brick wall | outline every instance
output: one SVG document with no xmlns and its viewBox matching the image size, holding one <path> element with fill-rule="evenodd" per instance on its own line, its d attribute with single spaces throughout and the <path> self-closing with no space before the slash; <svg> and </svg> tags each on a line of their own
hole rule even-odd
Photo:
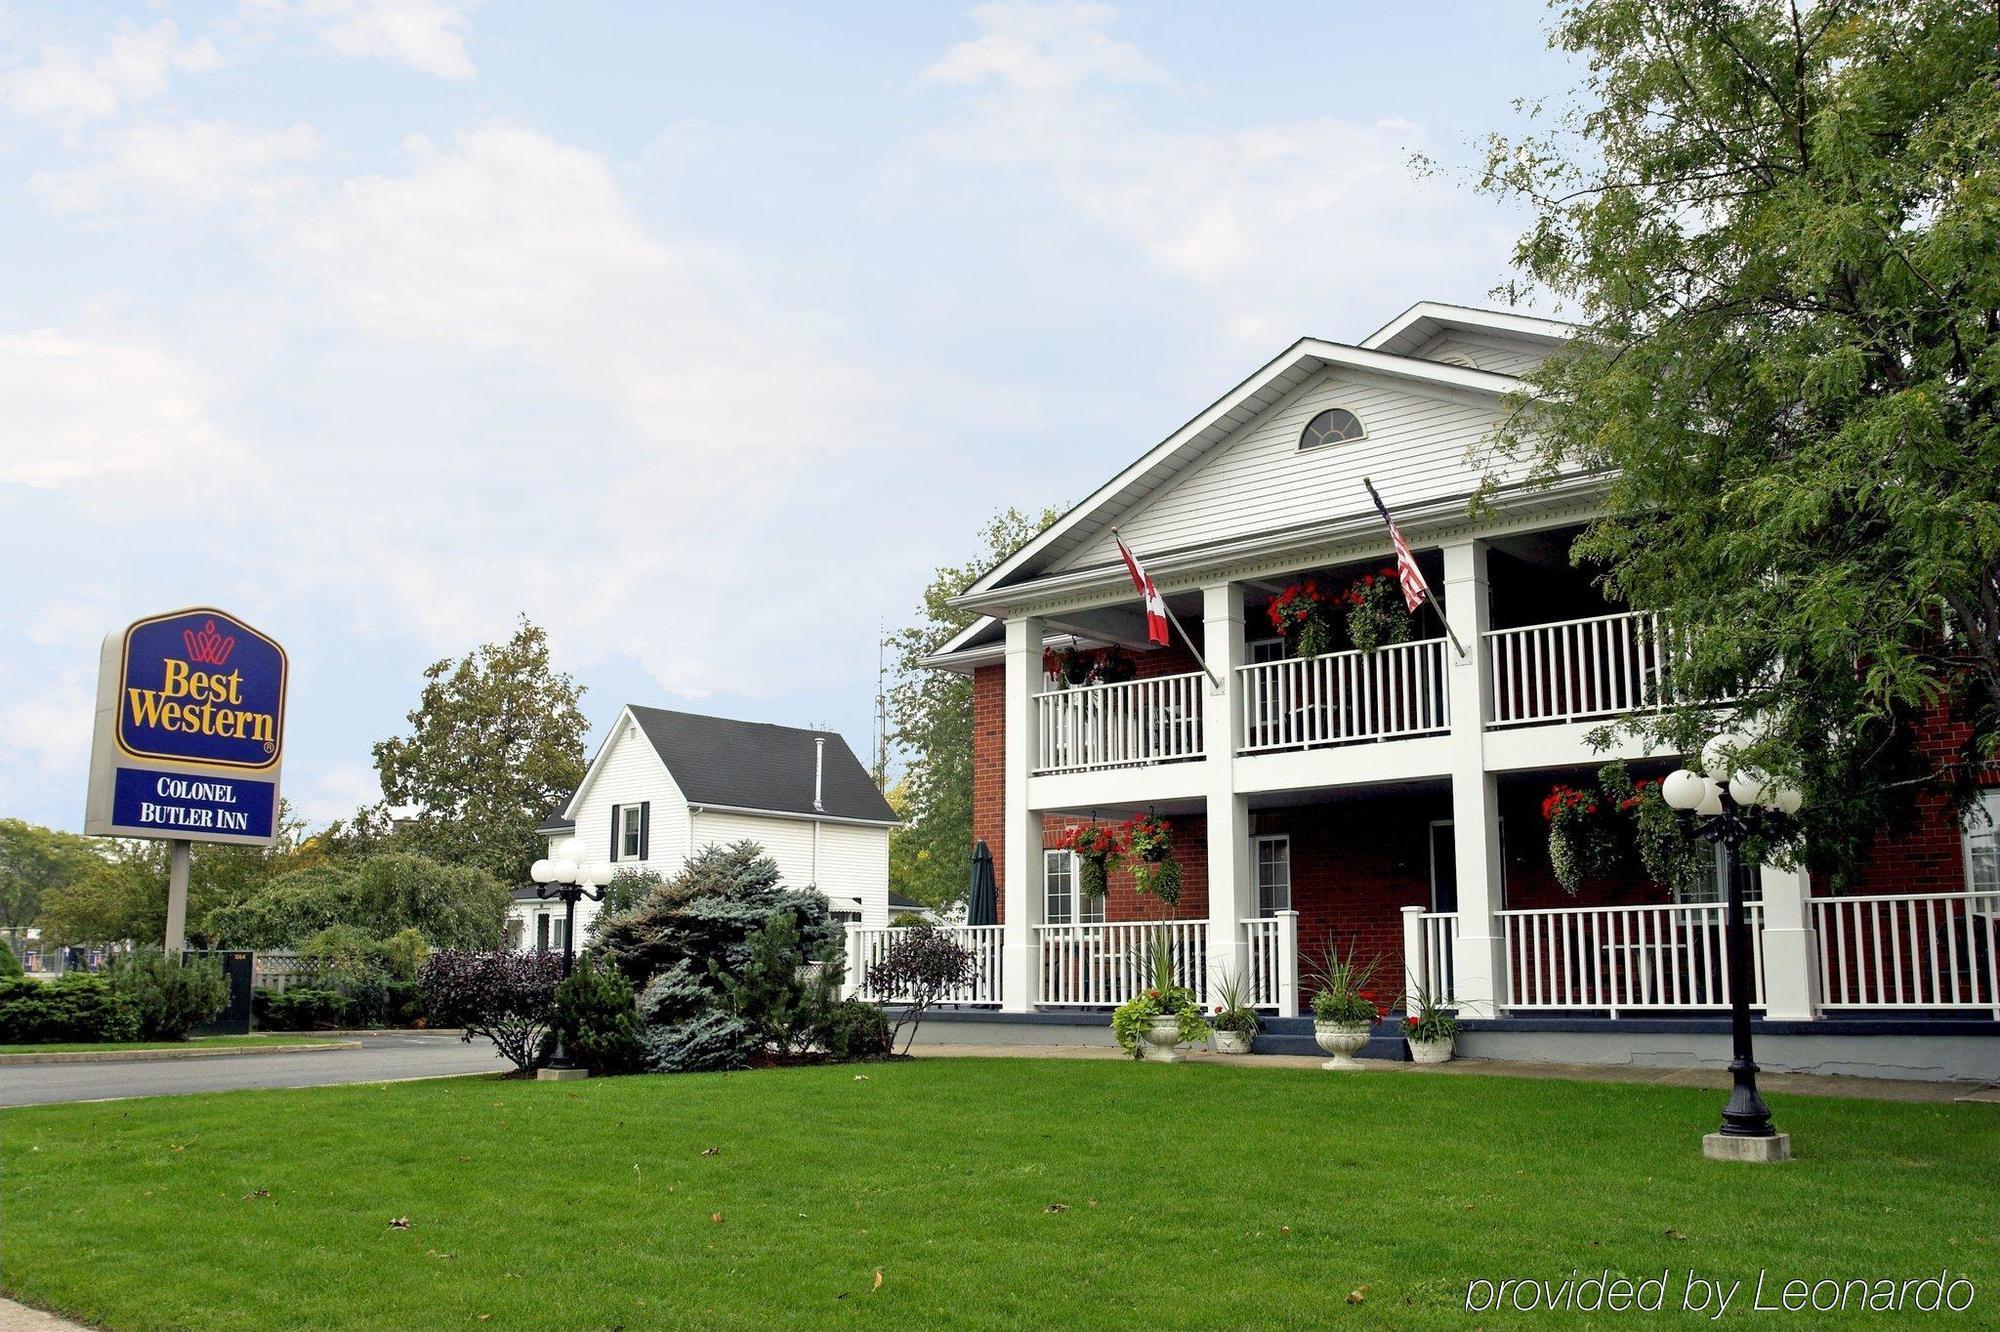
<svg viewBox="0 0 2000 1332">
<path fill-rule="evenodd" d="M 1004 920 L 1006 874 L 1004 836 L 1004 665 L 977 666 L 973 673 L 973 839 L 985 841 L 993 857 L 1000 910 Z"/>
</svg>

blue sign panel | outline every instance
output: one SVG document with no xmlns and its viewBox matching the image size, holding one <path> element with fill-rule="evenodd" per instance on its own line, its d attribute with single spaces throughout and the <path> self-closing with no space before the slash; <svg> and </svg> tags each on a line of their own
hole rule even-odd
<svg viewBox="0 0 2000 1332">
<path fill-rule="evenodd" d="M 273 833 L 276 810 L 276 783 L 229 776 L 199 776 L 119 767 L 115 774 L 111 822 L 127 829 L 156 829 L 164 835 L 200 838 L 204 834 L 268 839 Z"/>
<path fill-rule="evenodd" d="M 199 609 L 138 621 L 126 632 L 120 674 L 116 735 L 119 751 L 130 757 L 259 770 L 276 766 L 282 749 L 287 660 L 283 649 L 272 639 L 217 610 Z"/>
</svg>

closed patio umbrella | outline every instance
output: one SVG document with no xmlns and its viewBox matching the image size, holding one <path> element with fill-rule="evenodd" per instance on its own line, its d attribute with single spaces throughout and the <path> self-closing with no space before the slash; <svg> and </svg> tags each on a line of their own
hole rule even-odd
<svg viewBox="0 0 2000 1332">
<path fill-rule="evenodd" d="M 981 839 L 976 845 L 971 861 L 967 924 L 974 926 L 997 924 L 997 892 L 992 856 L 985 842 Z"/>
</svg>

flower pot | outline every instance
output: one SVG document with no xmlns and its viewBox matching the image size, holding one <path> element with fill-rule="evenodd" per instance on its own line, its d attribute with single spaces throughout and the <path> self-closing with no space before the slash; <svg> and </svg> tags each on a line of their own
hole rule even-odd
<svg viewBox="0 0 2000 1332">
<path fill-rule="evenodd" d="M 1352 1056 L 1367 1043 L 1372 1031 L 1372 1024 L 1361 1022 L 1334 1022 L 1316 1019 L 1314 1023 L 1315 1040 L 1322 1050 L 1333 1056 L 1321 1065 L 1324 1070 L 1354 1070 L 1362 1067 Z"/>
<path fill-rule="evenodd" d="M 1212 1034 L 1211 1042 L 1214 1052 L 1218 1054 L 1250 1054 L 1252 1045 L 1252 1036 L 1247 1033 L 1225 1030 L 1218 1028 Z"/>
<path fill-rule="evenodd" d="M 1408 1043 L 1411 1051 L 1413 1062 L 1420 1064 L 1439 1064 L 1449 1061 L 1453 1056 L 1455 1038 L 1449 1037 L 1430 1041 L 1408 1038 Z"/>
<path fill-rule="evenodd" d="M 1184 1058 L 1177 1014 L 1161 1014 L 1153 1017 L 1143 1034 L 1141 1053 L 1143 1058 L 1159 1062 L 1181 1062 Z"/>
</svg>

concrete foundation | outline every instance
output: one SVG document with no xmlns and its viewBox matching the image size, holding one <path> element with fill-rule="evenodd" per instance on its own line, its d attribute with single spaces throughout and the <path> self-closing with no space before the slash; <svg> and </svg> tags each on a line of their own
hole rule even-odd
<svg viewBox="0 0 2000 1332">
<path fill-rule="evenodd" d="M 1843 1031 L 1837 1024 L 1821 1024 L 1812 1034 L 1760 1033 L 1755 1037 L 1755 1057 L 1760 1070 L 1839 1076 L 1981 1083 L 2000 1080 L 2000 1044 L 1990 1035 L 1928 1034 L 1871 1034 Z M 1497 1024 L 1462 1031 L 1457 1051 L 1466 1058 L 1660 1068 L 1727 1068 L 1733 1056 L 1728 1030 L 1646 1030 L 1664 1023 L 1645 1023 L 1626 1030 L 1524 1030 Z"/>
<path fill-rule="evenodd" d="M 1712 1160 L 1757 1163 L 1771 1163 L 1791 1160 L 1792 1156 L 1789 1134 L 1781 1133 L 1766 1137 L 1747 1137 L 1729 1136 L 1718 1132 L 1705 1135 L 1702 1141 L 1704 1157 Z"/>
<path fill-rule="evenodd" d="M 589 1070 L 582 1068 L 571 1068 L 561 1069 L 546 1067 L 537 1070 L 537 1079 L 545 1081 L 565 1081 L 587 1079 L 590 1075 Z"/>
</svg>

